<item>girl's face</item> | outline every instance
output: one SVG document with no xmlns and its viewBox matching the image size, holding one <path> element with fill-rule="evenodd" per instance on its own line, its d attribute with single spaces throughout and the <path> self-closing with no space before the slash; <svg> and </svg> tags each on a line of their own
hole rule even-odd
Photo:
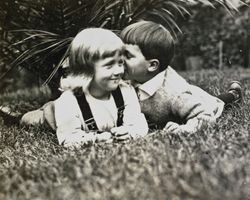
<svg viewBox="0 0 250 200">
<path fill-rule="evenodd" d="M 114 50 L 113 52 L 109 52 L 105 57 L 98 60 L 94 65 L 94 75 L 89 88 L 91 95 L 95 97 L 100 99 L 108 97 L 111 91 L 113 91 L 117 88 L 122 77 L 124 73 L 124 67 L 123 63 L 124 63 L 121 53 L 119 50 Z"/>
</svg>

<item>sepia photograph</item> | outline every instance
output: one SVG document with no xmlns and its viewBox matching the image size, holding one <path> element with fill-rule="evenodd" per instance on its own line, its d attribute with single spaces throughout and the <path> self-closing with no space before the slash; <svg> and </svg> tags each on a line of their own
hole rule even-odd
<svg viewBox="0 0 250 200">
<path fill-rule="evenodd" d="M 0 200 L 222 200 L 250 200 L 250 0 L 35 0 L 1 0 L 0 5 Z"/>
</svg>

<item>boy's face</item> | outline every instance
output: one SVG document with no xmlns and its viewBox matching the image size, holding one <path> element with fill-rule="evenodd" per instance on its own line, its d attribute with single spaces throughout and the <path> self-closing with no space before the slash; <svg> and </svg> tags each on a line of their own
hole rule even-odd
<svg viewBox="0 0 250 200">
<path fill-rule="evenodd" d="M 125 64 L 125 68 L 124 79 L 133 80 L 138 82 L 143 83 L 147 81 L 146 79 L 148 71 L 148 67 L 150 66 L 150 62 L 145 58 L 140 49 L 138 46 L 138 45 L 127 44 L 125 48 L 125 50 L 124 54 L 125 54 L 124 58 Z"/>
<path fill-rule="evenodd" d="M 122 56 L 120 51 L 115 51 L 111 53 L 111 54 L 104 58 L 99 59 L 94 65 L 94 76 L 92 80 L 91 85 L 98 94 L 104 94 L 114 90 L 117 88 L 122 76 L 123 76 L 124 72 L 124 68 Z"/>
</svg>

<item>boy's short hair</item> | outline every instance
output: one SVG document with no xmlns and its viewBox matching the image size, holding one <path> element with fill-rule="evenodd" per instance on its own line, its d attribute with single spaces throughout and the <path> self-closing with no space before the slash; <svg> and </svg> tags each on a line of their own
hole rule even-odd
<svg viewBox="0 0 250 200">
<path fill-rule="evenodd" d="M 138 45 L 142 53 L 145 57 L 147 60 L 152 59 L 158 59 L 160 63 L 160 71 L 162 71 L 167 68 L 167 67 L 170 63 L 174 55 L 174 42 L 173 38 L 168 30 L 160 24 L 150 21 L 139 21 L 128 26 L 121 32 L 120 36 L 124 43 L 133 44 L 134 44 Z"/>
<path fill-rule="evenodd" d="M 72 73 L 76 75 L 83 74 L 92 76 L 94 73 L 94 66 L 95 62 L 106 57 L 113 56 L 117 51 L 121 51 L 124 45 L 122 41 L 116 34 L 109 30 L 101 28 L 88 28 L 79 32 L 75 37 L 71 43 L 69 54 L 69 64 L 71 68 Z"/>
</svg>

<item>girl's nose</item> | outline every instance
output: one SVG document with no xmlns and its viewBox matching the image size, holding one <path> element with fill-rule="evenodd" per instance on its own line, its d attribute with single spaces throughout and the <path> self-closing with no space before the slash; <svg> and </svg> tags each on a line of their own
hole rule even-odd
<svg viewBox="0 0 250 200">
<path fill-rule="evenodd" d="M 124 62 L 125 61 L 121 60 L 116 64 L 114 71 L 114 74 L 117 75 L 123 75 L 124 71 Z"/>
<path fill-rule="evenodd" d="M 122 75 L 124 72 L 124 66 L 119 64 L 117 65 L 116 66 L 114 70 L 114 75 Z"/>
</svg>

